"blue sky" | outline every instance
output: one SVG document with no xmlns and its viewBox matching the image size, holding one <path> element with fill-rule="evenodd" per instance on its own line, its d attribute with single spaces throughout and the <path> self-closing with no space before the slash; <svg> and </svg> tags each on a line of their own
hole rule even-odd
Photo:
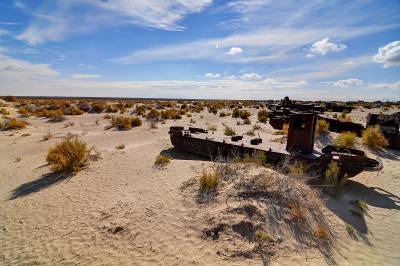
<svg viewBox="0 0 400 266">
<path fill-rule="evenodd" d="M 0 3 L 0 94 L 24 95 L 99 96 L 181 98 L 270 99 L 279 99 L 286 95 L 299 99 L 344 100 L 400 100 L 400 0 L 321 1 L 317 0 L 300 1 L 244 0 L 223 1 L 201 0 L 194 1 L 184 0 L 143 0 L 5 0 Z"/>
</svg>

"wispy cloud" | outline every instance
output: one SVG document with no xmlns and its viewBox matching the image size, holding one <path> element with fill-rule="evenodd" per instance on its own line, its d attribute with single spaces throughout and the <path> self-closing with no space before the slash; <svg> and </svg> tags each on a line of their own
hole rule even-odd
<svg viewBox="0 0 400 266">
<path fill-rule="evenodd" d="M 87 79 L 95 79 L 101 77 L 100 75 L 94 74 L 80 73 L 76 73 L 72 75 L 72 79 L 80 79 L 78 80 Z"/>
<path fill-rule="evenodd" d="M 34 16 L 34 20 L 18 37 L 19 40 L 25 41 L 31 44 L 37 44 L 48 41 L 59 41 L 64 39 L 70 35 L 77 33 L 89 32 L 121 25 L 126 25 L 133 24 L 137 26 L 173 31 L 185 29 L 180 23 L 188 14 L 200 12 L 212 3 L 212 0 L 200 0 L 196 1 L 178 0 L 167 1 L 157 0 L 138 1 L 134 0 L 122 0 L 108 1 L 88 0 L 60 1 L 46 0 L 44 4 L 38 9 L 33 9 L 18 1 L 15 2 L 17 7 L 29 13 Z M 84 6 L 87 8 L 76 10 L 76 6 Z"/>
</svg>

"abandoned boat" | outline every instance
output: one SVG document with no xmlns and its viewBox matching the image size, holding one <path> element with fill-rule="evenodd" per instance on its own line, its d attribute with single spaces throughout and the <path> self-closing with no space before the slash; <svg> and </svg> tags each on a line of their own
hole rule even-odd
<svg viewBox="0 0 400 266">
<path fill-rule="evenodd" d="M 265 143 L 261 138 L 247 138 L 243 136 L 235 136 L 229 137 L 210 134 L 205 129 L 189 127 L 188 130 L 178 126 L 171 126 L 169 132 L 171 141 L 174 147 L 179 150 L 199 155 L 208 157 L 212 159 L 218 156 L 228 157 L 234 155 L 244 156 L 245 155 L 254 155 L 261 152 L 265 154 L 266 162 L 273 164 L 278 164 L 287 160 L 293 160 L 307 164 L 309 170 L 318 175 L 323 175 L 328 165 L 332 162 L 336 162 L 340 169 L 339 177 L 345 177 L 350 178 L 364 171 L 377 171 L 381 170 L 383 166 L 381 160 L 368 158 L 363 151 L 352 149 L 339 148 L 332 145 L 328 145 L 320 150 L 314 149 L 314 137 L 317 115 L 313 113 L 299 113 L 289 115 L 289 126 L 286 147 L 284 143 L 274 142 L 269 142 Z"/>
</svg>

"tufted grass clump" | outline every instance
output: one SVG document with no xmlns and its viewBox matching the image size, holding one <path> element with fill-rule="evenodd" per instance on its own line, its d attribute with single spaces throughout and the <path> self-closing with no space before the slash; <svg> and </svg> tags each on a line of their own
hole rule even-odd
<svg viewBox="0 0 400 266">
<path fill-rule="evenodd" d="M 329 236 L 328 235 L 328 230 L 326 226 L 321 224 L 316 227 L 318 228 L 316 228 L 314 233 L 317 238 L 323 240 L 327 240 Z"/>
<path fill-rule="evenodd" d="M 259 111 L 257 115 L 258 117 L 258 121 L 262 123 L 266 123 L 268 118 L 268 114 L 269 115 L 266 109 L 263 109 Z"/>
<path fill-rule="evenodd" d="M 318 119 L 316 127 L 316 136 L 319 137 L 321 135 L 330 133 L 329 132 L 329 124 L 326 120 L 320 119 Z"/>
<path fill-rule="evenodd" d="M 137 127 L 142 125 L 142 121 L 138 117 L 124 116 L 120 116 L 116 117 L 112 117 L 110 123 L 110 128 L 116 127 L 118 130 L 129 130 L 133 128 L 133 127 Z"/>
<path fill-rule="evenodd" d="M 227 136 L 234 136 L 236 133 L 231 127 L 227 126 L 225 126 L 224 134 Z"/>
<path fill-rule="evenodd" d="M 3 126 L 2 124 L 2 129 L 7 130 L 17 130 L 26 128 L 27 124 L 25 121 L 14 118 L 7 120 L 4 124 Z"/>
<path fill-rule="evenodd" d="M 158 167 L 162 168 L 169 164 L 172 158 L 168 156 L 160 155 L 159 154 L 156 158 L 155 162 L 154 163 L 155 166 Z"/>
<path fill-rule="evenodd" d="M 10 113 L 4 108 L 0 108 L 0 114 L 1 114 L 5 116 L 9 115 Z"/>
<path fill-rule="evenodd" d="M 267 232 L 263 230 L 257 230 L 255 233 L 256 238 L 261 242 L 267 242 L 271 240 L 271 238 Z"/>
<path fill-rule="evenodd" d="M 335 143 L 338 147 L 345 148 L 351 148 L 354 146 L 356 138 L 356 134 L 354 132 L 346 131 L 347 132 L 343 132 L 335 139 Z"/>
<path fill-rule="evenodd" d="M 282 130 L 275 131 L 274 134 L 275 135 L 288 135 L 289 124 L 285 123 L 283 126 Z"/>
<path fill-rule="evenodd" d="M 121 149 L 125 149 L 125 144 L 120 144 L 118 145 L 114 148 L 121 150 Z"/>
<path fill-rule="evenodd" d="M 379 126 L 368 126 L 362 133 L 362 140 L 363 144 L 375 149 L 380 148 L 384 148 L 388 146 L 389 144 L 388 140 L 386 139 Z"/>
<path fill-rule="evenodd" d="M 352 237 L 356 237 L 356 233 L 354 228 L 351 224 L 347 224 L 346 223 L 345 228 L 348 234 Z"/>
<path fill-rule="evenodd" d="M 201 174 L 199 180 L 200 184 L 200 188 L 203 190 L 215 190 L 219 184 L 220 182 L 221 177 L 221 173 L 217 171 L 206 171 L 204 170 Z"/>
<path fill-rule="evenodd" d="M 67 174 L 76 172 L 80 170 L 86 166 L 89 156 L 89 150 L 86 143 L 77 137 L 73 137 L 71 138 L 67 138 L 60 143 L 57 144 L 49 150 L 46 159 L 50 166 L 52 170 L 57 173 L 67 173 Z"/>
</svg>

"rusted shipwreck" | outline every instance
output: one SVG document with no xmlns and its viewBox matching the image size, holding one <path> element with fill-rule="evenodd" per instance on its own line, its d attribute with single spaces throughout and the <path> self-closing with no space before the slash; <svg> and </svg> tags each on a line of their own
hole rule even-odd
<svg viewBox="0 0 400 266">
<path fill-rule="evenodd" d="M 171 141 L 174 147 L 179 150 L 211 158 L 215 158 L 218 156 L 228 157 L 233 155 L 240 156 L 264 153 L 268 163 L 273 164 L 278 164 L 282 162 L 294 160 L 300 162 L 305 163 L 309 166 L 309 170 L 318 175 L 323 175 L 328 165 L 332 162 L 336 162 L 340 168 L 339 176 L 349 178 L 358 174 L 363 171 L 378 171 L 382 169 L 382 162 L 378 159 L 372 159 L 367 157 L 363 151 L 352 149 L 344 149 L 329 145 L 319 150 L 314 148 L 314 135 L 317 117 L 314 113 L 302 113 L 300 114 L 291 114 L 289 117 L 289 129 L 286 144 L 277 142 L 266 142 L 260 138 L 247 138 L 243 136 L 235 136 L 229 137 L 210 134 L 205 129 L 189 127 L 188 129 L 177 126 L 171 126 L 169 132 Z"/>
</svg>

